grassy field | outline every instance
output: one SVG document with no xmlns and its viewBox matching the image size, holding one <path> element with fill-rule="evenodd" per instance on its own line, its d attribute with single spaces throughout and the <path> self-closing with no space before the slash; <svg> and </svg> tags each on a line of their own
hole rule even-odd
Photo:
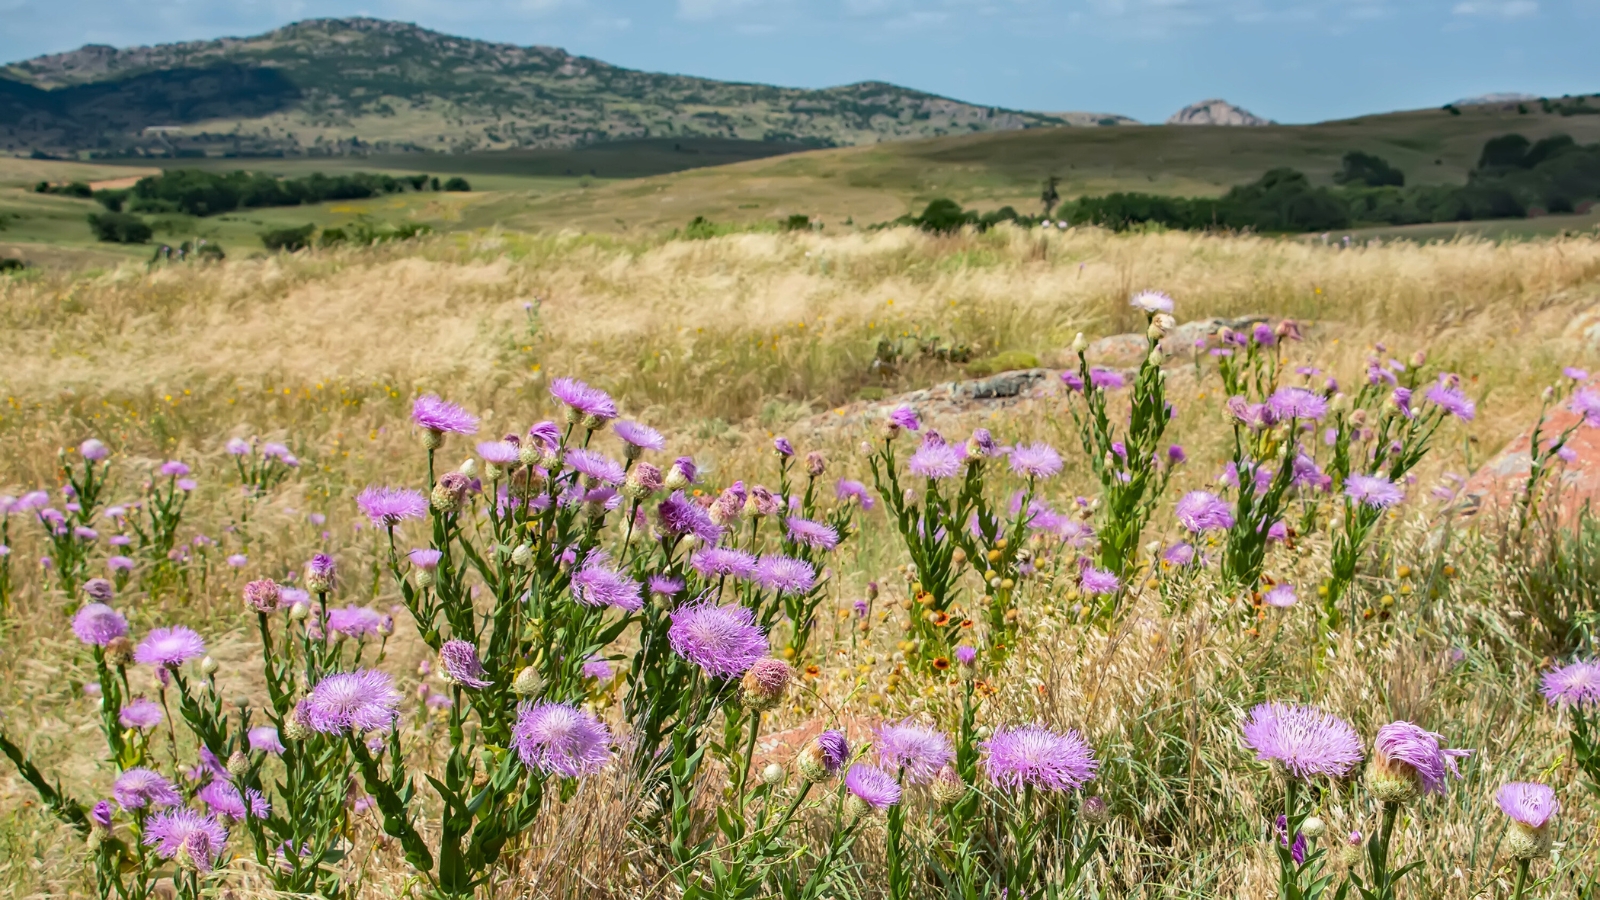
<svg viewBox="0 0 1600 900">
<path fill-rule="evenodd" d="M 55 488 L 63 449 L 96 435 L 113 447 L 112 502 L 131 500 L 159 460 L 184 459 L 200 482 L 184 515 L 183 541 L 203 535 L 180 583 L 133 582 L 116 599 L 138 631 L 176 621 L 200 629 L 221 666 L 219 691 L 260 699 L 259 654 L 237 596 L 245 579 L 287 576 L 312 552 L 333 553 L 345 574 L 337 600 L 387 609 L 399 595 L 379 566 L 382 548 L 353 503 L 363 485 L 418 483 L 424 460 L 405 418 L 413 396 L 435 390 L 481 414 L 486 435 L 520 430 L 550 412 L 549 378 L 574 374 L 614 393 L 624 412 L 666 432 L 665 458 L 692 452 L 712 492 L 736 478 L 772 483 L 771 435 L 828 453 L 831 476 L 865 477 L 861 427 L 798 426 L 874 387 L 893 393 L 959 377 L 956 365 L 931 359 L 883 376 L 870 366 L 880 339 L 933 334 L 980 350 L 1058 354 L 1080 329 L 1095 337 L 1142 327 L 1126 296 L 1144 286 L 1172 292 L 1181 318 L 1262 314 L 1302 320 L 1308 339 L 1283 351 L 1290 365 L 1314 364 L 1355 385 L 1375 342 L 1462 374 L 1480 410 L 1472 424 L 1447 423 L 1406 504 L 1387 522 L 1356 591 L 1386 615 L 1324 639 L 1309 598 L 1326 571 L 1329 533 L 1317 529 L 1272 552 L 1268 572 L 1302 586 L 1299 607 L 1255 612 L 1206 574 L 1181 611 L 1137 585 L 1116 622 L 1085 623 L 1067 614 L 1075 589 L 1048 580 L 1026 594 L 1016 652 L 988 678 L 980 725 L 1032 720 L 1081 729 L 1104 765 L 1093 789 L 1110 804 L 1106 854 L 1090 875 L 1104 898 L 1272 898 L 1277 867 L 1263 833 L 1280 788 L 1237 738 L 1242 711 L 1265 699 L 1311 700 L 1352 721 L 1364 736 L 1389 719 L 1410 718 L 1477 752 L 1447 795 L 1411 806 L 1395 831 L 1396 854 L 1425 861 L 1403 896 L 1447 900 L 1505 896 L 1512 875 L 1493 793 L 1504 780 L 1535 779 L 1554 784 L 1562 801 L 1557 862 L 1536 863 L 1539 897 L 1574 897 L 1597 865 L 1596 814 L 1568 754 L 1564 726 L 1534 692 L 1539 669 L 1575 648 L 1539 611 L 1537 543 L 1507 545 L 1491 522 L 1453 519 L 1424 498 L 1441 473 L 1470 471 L 1534 418 L 1539 392 L 1566 364 L 1600 368 L 1600 354 L 1571 325 L 1600 302 L 1600 241 L 1590 238 L 1338 247 L 1182 234 L 1114 235 L 1087 229 L 1041 237 L 1003 227 L 985 235 L 936 238 L 904 229 L 850 236 L 749 234 L 698 241 L 503 232 L 444 235 L 420 243 L 163 269 L 126 265 L 87 274 L 36 272 L 0 281 L 1 447 L 7 492 Z M 11 518 L 15 588 L 0 655 L 4 729 L 77 796 L 100 797 L 114 774 L 97 749 L 95 707 L 80 691 L 93 672 L 65 623 L 73 605 L 36 562 L 47 549 L 33 521 Z M 769 732 L 833 717 L 869 722 L 914 716 L 947 730 L 960 705 L 953 683 L 900 662 L 898 611 L 861 630 L 832 628 L 803 659 L 818 670 L 769 717 Z M 626 780 L 600 777 L 549 810 L 510 856 L 494 896 L 645 896 Z M 79 896 L 91 890 L 79 840 L 48 816 L 9 767 L 0 767 L 0 897 Z M 1146 537 L 1171 538 L 1170 501 L 1213 480 L 1229 441 L 1216 374 L 1179 362 L 1169 369 L 1174 432 L 1191 453 Z M 929 423 L 957 440 L 981 423 L 1005 443 L 1042 438 L 1066 449 L 1067 471 L 1045 490 L 1058 509 L 1097 490 L 1059 402 Z M 908 598 L 902 549 L 876 511 L 832 566 L 821 622 L 838 622 L 875 579 L 889 602 Z M 286 441 L 304 463 L 241 527 L 237 483 L 222 443 L 232 435 Z M 407 897 L 405 865 L 370 813 L 351 817 L 349 868 L 360 898 Z M 1317 801 L 1333 835 L 1373 830 L 1375 810 L 1353 781 L 1331 784 Z M 884 829 L 875 823 L 861 833 L 840 896 L 880 896 Z M 410 693 L 426 650 L 404 616 L 383 663 Z M 241 860 L 228 869 L 235 897 L 268 897 L 260 871 Z M 422 759 L 444 739 L 420 712 L 404 735 Z M 924 794 L 910 794 L 919 842 L 939 826 Z M 827 808 L 806 806 L 807 847 L 826 837 Z M 468 444 L 452 438 L 443 459 L 469 455 Z M 1577 615 L 1593 615 L 1592 595 L 1580 593 Z M 229 553 L 248 555 L 241 569 L 220 562 Z"/>
</svg>

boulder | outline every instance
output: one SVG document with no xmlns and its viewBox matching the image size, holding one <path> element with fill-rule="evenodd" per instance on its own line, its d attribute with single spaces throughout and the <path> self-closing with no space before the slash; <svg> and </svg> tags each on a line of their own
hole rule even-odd
<svg viewBox="0 0 1600 900">
<path fill-rule="evenodd" d="M 1169 118 L 1166 124 L 1171 125 L 1248 126 L 1264 126 L 1276 124 L 1270 120 L 1259 117 L 1222 99 L 1208 99 L 1185 107 Z"/>
<path fill-rule="evenodd" d="M 1532 429 L 1519 435 L 1472 474 L 1460 492 L 1458 501 L 1466 515 L 1486 515 L 1493 521 L 1514 515 L 1517 501 L 1525 487 L 1532 463 Z M 1600 513 L 1600 429 L 1578 425 L 1565 445 L 1576 454 L 1569 463 L 1556 461 L 1547 481 L 1540 507 L 1542 511 L 1559 510 L 1559 521 L 1570 522 L 1585 505 Z M 1581 420 L 1577 414 L 1562 406 L 1549 412 L 1540 431 L 1540 442 L 1545 445 Z"/>
</svg>

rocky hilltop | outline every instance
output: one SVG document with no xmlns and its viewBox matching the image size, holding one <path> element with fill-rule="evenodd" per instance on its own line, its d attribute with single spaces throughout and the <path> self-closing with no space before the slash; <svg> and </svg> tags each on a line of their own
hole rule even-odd
<svg viewBox="0 0 1600 900">
<path fill-rule="evenodd" d="M 1174 125 L 1249 126 L 1263 126 L 1275 124 L 1271 121 L 1257 116 L 1222 99 L 1208 99 L 1185 107 L 1170 117 L 1165 124 Z"/>
</svg>

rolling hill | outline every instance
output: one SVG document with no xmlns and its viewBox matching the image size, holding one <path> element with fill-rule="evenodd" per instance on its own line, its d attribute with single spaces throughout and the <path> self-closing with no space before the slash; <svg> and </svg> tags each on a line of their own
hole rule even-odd
<svg viewBox="0 0 1600 900">
<path fill-rule="evenodd" d="M 1079 124 L 1123 124 L 1132 120 L 1095 114 L 1037 113 L 974 105 L 885 83 L 865 82 L 815 91 L 629 70 L 546 46 L 521 47 L 449 36 L 410 24 L 367 18 L 305 20 L 262 35 L 121 49 L 97 45 L 11 64 L 0 70 L 0 147 L 11 152 L 125 154 L 332 155 L 378 151 L 453 151 L 570 147 L 617 139 L 729 138 L 818 147 L 863 144 L 886 140 Z"/>
</svg>

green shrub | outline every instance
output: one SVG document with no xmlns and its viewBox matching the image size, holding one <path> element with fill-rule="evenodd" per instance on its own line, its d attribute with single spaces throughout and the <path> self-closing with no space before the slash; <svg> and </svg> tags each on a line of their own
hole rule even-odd
<svg viewBox="0 0 1600 900">
<path fill-rule="evenodd" d="M 271 251 L 293 252 L 302 250 L 309 246 L 317 227 L 313 224 L 309 223 L 298 227 L 278 229 L 261 233 L 260 238 L 265 248 Z"/>
<path fill-rule="evenodd" d="M 125 203 L 130 193 L 128 190 L 101 190 L 94 192 L 93 198 L 110 212 L 122 212 Z"/>
<path fill-rule="evenodd" d="M 690 240 L 707 239 L 716 236 L 719 232 L 715 224 L 703 216 L 697 215 L 688 223 L 683 232 L 683 237 Z"/>
<path fill-rule="evenodd" d="M 98 241 L 113 243 L 140 244 L 147 242 L 152 236 L 152 228 L 141 218 L 131 214 L 107 211 L 103 213 L 88 215 L 88 222 Z"/>
<path fill-rule="evenodd" d="M 936 198 L 927 205 L 922 214 L 915 219 L 913 223 L 923 230 L 936 233 L 948 233 L 957 231 L 967 224 L 976 224 L 977 218 L 975 214 L 966 211 L 956 202 L 947 198 Z"/>
<path fill-rule="evenodd" d="M 458 176 L 454 176 L 445 181 L 443 185 L 443 190 L 447 192 L 470 192 L 471 188 L 469 183 L 465 178 Z"/>
<path fill-rule="evenodd" d="M 28 265 L 22 260 L 8 257 L 6 258 L 0 258 L 0 273 L 9 273 L 22 271 Z"/>
<path fill-rule="evenodd" d="M 318 245 L 325 248 L 337 246 L 348 242 L 349 236 L 343 228 L 339 227 L 324 228 L 318 238 Z"/>
<path fill-rule="evenodd" d="M 802 214 L 792 214 L 780 223 L 780 229 L 784 231 L 807 231 L 811 230 L 811 223 L 808 215 Z"/>
<path fill-rule="evenodd" d="M 1359 151 L 1351 151 L 1343 157 L 1341 170 L 1333 176 L 1337 184 L 1351 186 L 1364 185 L 1373 187 L 1392 186 L 1398 187 L 1403 186 L 1405 181 L 1404 174 L 1380 157 Z"/>
</svg>

